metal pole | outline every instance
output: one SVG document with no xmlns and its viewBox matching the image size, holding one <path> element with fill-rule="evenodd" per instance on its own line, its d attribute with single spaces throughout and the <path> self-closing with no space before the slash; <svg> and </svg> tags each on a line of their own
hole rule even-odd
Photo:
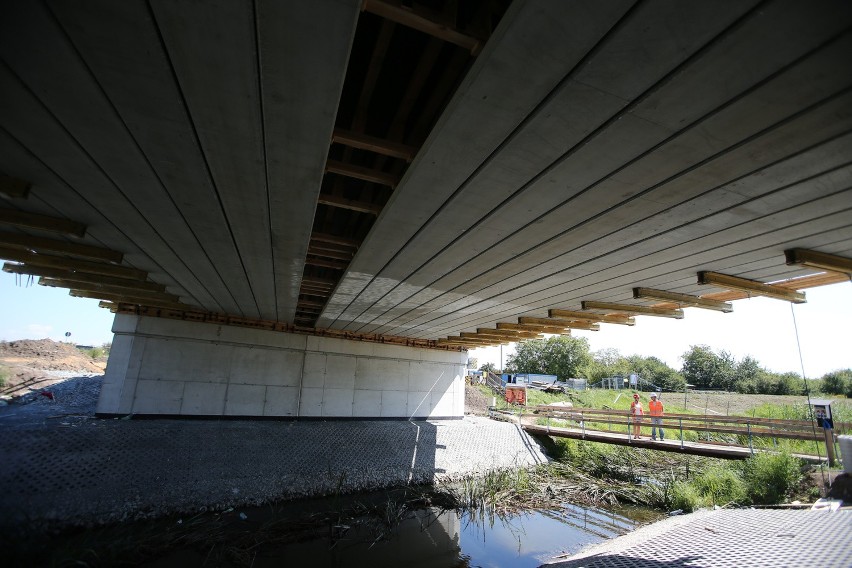
<svg viewBox="0 0 852 568">
<path fill-rule="evenodd" d="M 747 427 L 749 446 L 750 452 L 753 457 L 754 453 L 752 442 L 752 437 L 750 429 L 750 423 L 747 423 Z"/>
<path fill-rule="evenodd" d="M 681 439 L 681 449 L 685 448 L 684 447 L 684 440 L 682 422 L 682 417 L 679 417 L 680 441 Z"/>
<path fill-rule="evenodd" d="M 582 438 L 585 439 L 585 422 L 584 415 L 581 411 L 581 415 L 582 433 Z"/>
<path fill-rule="evenodd" d="M 632 416 L 628 415 L 627 424 L 627 432 L 628 442 L 632 444 L 631 437 L 631 417 Z"/>
</svg>

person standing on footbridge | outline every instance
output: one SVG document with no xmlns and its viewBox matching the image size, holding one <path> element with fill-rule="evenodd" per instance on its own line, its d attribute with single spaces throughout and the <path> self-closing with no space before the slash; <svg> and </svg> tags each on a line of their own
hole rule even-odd
<svg viewBox="0 0 852 568">
<path fill-rule="evenodd" d="M 649 413 L 651 417 L 651 432 L 652 440 L 657 440 L 657 429 L 659 429 L 659 437 L 661 441 L 664 440 L 664 431 L 662 427 L 663 405 L 661 401 L 659 401 L 656 393 L 652 393 L 650 402 L 649 403 Z"/>
</svg>

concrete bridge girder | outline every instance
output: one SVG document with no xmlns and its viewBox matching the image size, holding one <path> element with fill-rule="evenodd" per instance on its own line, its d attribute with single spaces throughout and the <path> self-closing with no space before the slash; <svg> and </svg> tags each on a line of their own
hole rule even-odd
<svg viewBox="0 0 852 568">
<path fill-rule="evenodd" d="M 462 418 L 464 410 L 464 379 L 467 356 L 464 352 L 409 347 L 211 324 L 117 314 L 113 328 L 114 340 L 97 410 L 102 415 L 148 415 L 301 418 L 305 417 L 431 419 Z"/>
</svg>

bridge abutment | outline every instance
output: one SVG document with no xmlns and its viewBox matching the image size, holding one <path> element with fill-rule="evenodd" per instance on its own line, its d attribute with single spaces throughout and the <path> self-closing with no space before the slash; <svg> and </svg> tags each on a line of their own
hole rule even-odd
<svg viewBox="0 0 852 568">
<path fill-rule="evenodd" d="M 450 419 L 463 417 L 465 353 L 187 321 L 122 314 L 117 314 L 113 326 L 114 339 L 97 409 L 99 415 L 140 415 L 234 417 L 316 417 L 343 418 Z"/>
</svg>

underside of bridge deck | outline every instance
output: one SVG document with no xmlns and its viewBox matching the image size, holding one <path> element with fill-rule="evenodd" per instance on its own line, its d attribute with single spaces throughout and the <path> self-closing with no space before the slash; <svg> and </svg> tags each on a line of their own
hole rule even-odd
<svg viewBox="0 0 852 568">
<path fill-rule="evenodd" d="M 73 295 L 98 298 L 111 310 L 140 320 L 164 315 L 205 326 L 234 326 L 444 350 L 450 359 L 466 348 L 609 324 L 631 324 L 650 307 L 677 318 L 690 306 L 730 311 L 729 300 L 755 293 L 804 302 L 799 289 L 849 278 L 852 236 L 852 4 L 839 0 L 797 1 L 717 0 L 707 2 L 515 0 L 345 0 L 225 2 L 12 0 L 0 7 L 0 254 L 7 272 L 38 275 L 42 284 L 69 288 Z M 822 263 L 801 260 L 822 254 Z"/>
</svg>

